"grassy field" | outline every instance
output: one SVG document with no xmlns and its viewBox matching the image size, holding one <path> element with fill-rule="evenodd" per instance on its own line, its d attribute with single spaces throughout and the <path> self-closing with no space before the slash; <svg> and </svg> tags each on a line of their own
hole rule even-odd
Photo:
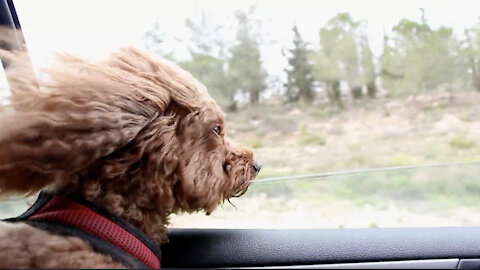
<svg viewBox="0 0 480 270">
<path fill-rule="evenodd" d="M 393 98 L 351 103 L 342 111 L 323 105 L 263 105 L 229 114 L 227 132 L 231 137 L 253 148 L 258 160 L 264 165 L 258 179 L 282 176 L 390 166 L 397 166 L 480 160 L 480 98 L 480 93 L 470 92 L 458 93 L 452 96 L 448 93 L 438 92 L 415 97 Z M 480 165 L 471 165 L 423 169 L 322 178 L 314 180 L 291 180 L 255 183 L 243 197 L 232 200 L 233 206 L 227 203 L 208 217 L 202 213 L 176 215 L 172 217 L 173 227 L 234 228 L 327 228 L 437 226 L 463 226 L 480 225 L 480 198 Z M 14 202 L 0 204 L 0 217 L 16 215 L 25 207 L 25 203 Z"/>
</svg>

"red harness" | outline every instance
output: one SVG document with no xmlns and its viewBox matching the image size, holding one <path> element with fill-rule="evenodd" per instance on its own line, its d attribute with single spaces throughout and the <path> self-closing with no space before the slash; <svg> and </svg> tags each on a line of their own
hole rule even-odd
<svg viewBox="0 0 480 270">
<path fill-rule="evenodd" d="M 160 268 L 160 251 L 158 247 L 142 233 L 131 225 L 118 218 L 110 216 L 87 202 L 82 202 L 59 195 L 53 195 L 42 192 L 34 205 L 22 215 L 14 219 L 7 220 L 10 221 L 22 221 L 34 226 L 42 228 L 47 230 L 80 237 L 90 242 L 94 248 L 100 252 L 105 253 L 131 267 L 140 268 L 144 266 L 151 268 Z M 127 256 L 131 256 L 130 260 L 126 259 Z"/>
</svg>

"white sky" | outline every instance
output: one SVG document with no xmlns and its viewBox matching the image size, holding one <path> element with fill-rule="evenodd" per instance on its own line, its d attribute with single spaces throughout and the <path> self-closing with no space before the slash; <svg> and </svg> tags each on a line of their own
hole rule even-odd
<svg viewBox="0 0 480 270">
<path fill-rule="evenodd" d="M 147 30 L 151 28 L 156 18 L 161 21 L 166 33 L 182 38 L 185 33 L 184 25 L 185 19 L 199 13 L 202 8 L 215 20 L 230 24 L 234 21 L 233 13 L 235 9 L 249 7 L 253 2 L 257 5 L 256 16 L 263 20 L 263 32 L 267 34 L 266 39 L 277 41 L 267 50 L 263 50 L 265 65 L 271 74 L 280 73 L 284 68 L 285 61 L 281 54 L 281 48 L 290 45 L 292 37 L 291 26 L 296 23 L 305 39 L 315 45 L 318 41 L 318 31 L 328 19 L 340 12 L 349 12 L 357 20 L 364 19 L 368 21 L 369 34 L 373 49 L 378 53 L 381 48 L 384 28 L 387 32 L 402 18 L 420 20 L 420 7 L 425 9 L 428 22 L 435 27 L 442 25 L 451 26 L 460 35 L 465 27 L 470 27 L 477 21 L 480 14 L 480 0 L 470 0 L 443 1 L 435 0 L 410 0 L 398 1 L 376 0 L 340 0 L 318 1 L 297 0 L 291 1 L 270 0 L 244 1 L 214 0 L 186 0 L 168 1 L 140 0 L 136 1 L 104 0 L 16 0 L 15 3 L 31 54 L 35 64 L 42 65 L 53 51 L 62 51 L 94 57 L 103 57 L 116 48 L 129 45 L 144 48 L 142 38 Z"/>
</svg>

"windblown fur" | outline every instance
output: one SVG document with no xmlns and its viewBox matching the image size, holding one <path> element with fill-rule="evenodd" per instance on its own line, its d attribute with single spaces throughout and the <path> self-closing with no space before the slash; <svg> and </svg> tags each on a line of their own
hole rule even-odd
<svg viewBox="0 0 480 270">
<path fill-rule="evenodd" d="M 246 190 L 255 173 L 252 152 L 230 140 L 225 133 L 225 116 L 221 109 L 209 95 L 206 88 L 185 71 L 163 60 L 157 59 L 134 48 L 124 48 L 114 53 L 104 61 L 93 62 L 69 55 L 59 55 L 57 62 L 34 77 L 20 54 L 1 52 L 3 58 L 8 60 L 7 76 L 13 93 L 7 104 L 0 108 L 0 194 L 32 194 L 44 188 L 57 193 L 79 195 L 131 223 L 159 243 L 167 242 L 166 229 L 170 213 L 202 211 L 209 213 L 225 200 Z M 80 239 L 52 235 L 26 225 L 0 224 L 0 267 L 118 267 L 116 263 L 102 255 L 94 254 L 90 247 Z M 60 246 L 57 250 L 63 254 L 71 253 L 72 258 L 85 258 L 73 251 L 78 249 L 92 253 L 91 262 L 67 264 L 52 253 L 51 259 L 59 262 L 36 263 L 40 255 L 28 252 L 30 245 L 38 245 L 36 238 L 44 239 L 45 249 L 56 249 L 55 242 Z M 30 258 L 17 264 L 11 261 L 20 254 Z M 44 253 L 42 261 L 49 260 Z"/>
</svg>

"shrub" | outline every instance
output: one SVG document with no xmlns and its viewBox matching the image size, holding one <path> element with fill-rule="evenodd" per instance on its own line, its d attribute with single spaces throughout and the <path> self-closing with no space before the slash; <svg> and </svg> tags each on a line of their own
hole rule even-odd
<svg viewBox="0 0 480 270">
<path fill-rule="evenodd" d="M 302 134 L 304 135 L 300 135 L 297 139 L 297 143 L 301 145 L 325 145 L 326 143 L 326 139 L 325 137 L 321 135 L 309 134 Z"/>
<path fill-rule="evenodd" d="M 449 143 L 450 147 L 456 148 L 459 149 L 466 149 L 471 148 L 474 146 L 474 142 L 462 136 L 458 136 L 460 137 L 456 137 L 450 140 Z"/>
</svg>

